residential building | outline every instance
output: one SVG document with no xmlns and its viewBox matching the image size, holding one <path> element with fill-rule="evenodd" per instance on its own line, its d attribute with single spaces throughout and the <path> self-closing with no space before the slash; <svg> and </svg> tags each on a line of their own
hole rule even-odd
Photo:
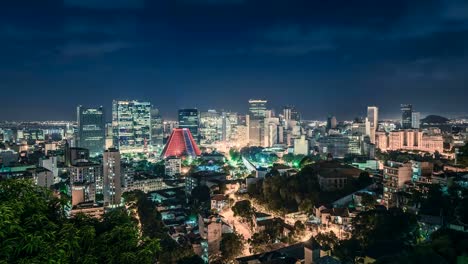
<svg viewBox="0 0 468 264">
<path fill-rule="evenodd" d="M 199 231 L 201 238 L 206 241 L 206 245 L 205 249 L 209 256 L 217 255 L 220 251 L 220 246 L 222 235 L 222 221 L 219 215 L 209 215 L 199 214 L 198 221 Z"/>
<path fill-rule="evenodd" d="M 104 206 L 115 207 L 120 206 L 121 202 L 122 189 L 121 180 L 121 155 L 117 149 L 109 149 L 104 152 L 103 157 L 103 179 L 104 201 Z"/>
<path fill-rule="evenodd" d="M 165 174 L 168 176 L 173 177 L 181 174 L 181 159 L 177 157 L 169 157 L 164 160 L 165 165 Z"/>
<path fill-rule="evenodd" d="M 384 201 L 388 208 L 389 207 L 395 206 L 395 194 L 399 191 L 404 187 L 406 182 L 412 181 L 413 169 L 412 164 L 408 162 L 409 163 L 400 163 L 392 161 L 388 161 L 384 168 L 383 174 L 384 194 Z"/>
<path fill-rule="evenodd" d="M 441 134 L 433 134 L 428 131 L 424 131 L 408 129 L 409 130 L 402 130 L 387 132 L 380 132 L 380 131 L 376 133 L 376 147 L 383 151 L 408 150 L 420 151 L 432 153 L 436 152 L 442 153 L 444 150 L 444 142 L 443 138 Z"/>
</svg>

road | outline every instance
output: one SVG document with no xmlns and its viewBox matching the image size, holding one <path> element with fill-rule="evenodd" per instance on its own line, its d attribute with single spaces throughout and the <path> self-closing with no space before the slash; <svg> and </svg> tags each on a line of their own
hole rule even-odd
<svg viewBox="0 0 468 264">
<path fill-rule="evenodd" d="M 246 256 L 251 255 L 250 250 L 250 245 L 246 241 L 252 237 L 252 233 L 246 223 L 241 223 L 239 217 L 234 217 L 233 212 L 230 207 L 229 209 L 223 211 L 221 214 L 224 218 L 226 222 L 227 223 L 239 234 L 244 237 L 245 241 L 243 252 L 243 256 Z"/>
</svg>

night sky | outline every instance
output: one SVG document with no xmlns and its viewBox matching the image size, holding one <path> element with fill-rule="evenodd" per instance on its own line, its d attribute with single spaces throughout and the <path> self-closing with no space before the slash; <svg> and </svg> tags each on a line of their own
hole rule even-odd
<svg viewBox="0 0 468 264">
<path fill-rule="evenodd" d="M 103 105 L 110 114 L 111 99 L 131 99 L 148 100 L 161 110 L 164 117 L 175 118 L 177 109 L 184 107 L 197 107 L 202 110 L 216 108 L 246 113 L 248 98 L 264 98 L 270 101 L 273 108 L 292 103 L 301 111 L 306 119 L 325 119 L 328 114 L 336 115 L 338 120 L 349 119 L 365 113 L 367 105 L 379 105 L 382 117 L 397 117 L 400 103 L 412 103 L 416 110 L 426 114 L 436 113 L 452 116 L 468 113 L 468 1 L 396 0 L 345 1 L 322 0 L 264 0 L 64 0 L 60 1 L 36 0 L 0 0 L 0 120 L 71 120 L 75 117 L 77 105 L 95 106 Z"/>
</svg>

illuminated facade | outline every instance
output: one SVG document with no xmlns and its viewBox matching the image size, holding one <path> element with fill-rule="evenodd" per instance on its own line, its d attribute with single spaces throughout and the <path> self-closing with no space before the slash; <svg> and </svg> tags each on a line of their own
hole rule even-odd
<svg viewBox="0 0 468 264">
<path fill-rule="evenodd" d="M 177 157 L 186 156 L 196 157 L 201 155 L 201 152 L 196 143 L 189 129 L 185 128 L 177 128 L 174 129 L 165 146 L 161 155 L 165 158 L 173 156 Z"/>
<path fill-rule="evenodd" d="M 395 199 L 394 195 L 400 190 L 404 187 L 405 182 L 411 181 L 413 173 L 412 163 L 401 163 L 390 161 L 384 166 L 383 181 L 384 188 L 384 192 L 383 199 L 386 205 L 390 207 L 394 206 Z"/>
<path fill-rule="evenodd" d="M 369 136 L 371 143 L 375 143 L 375 134 L 378 127 L 378 107 L 374 106 L 369 106 L 367 109 L 367 115 L 366 130 L 366 134 Z"/>
<path fill-rule="evenodd" d="M 266 107 L 267 101 L 265 100 L 254 100 L 250 99 L 249 102 L 249 125 L 248 123 L 249 131 L 249 141 L 250 145 L 255 146 L 263 146 L 264 142 L 265 127 L 264 126 L 264 120 L 267 115 L 267 111 Z"/>
<path fill-rule="evenodd" d="M 201 112 L 200 117 L 200 145 L 210 145 L 217 142 L 221 141 L 223 133 L 223 119 L 221 115 L 215 110 L 209 110 L 206 112 Z"/>
<path fill-rule="evenodd" d="M 422 151 L 432 153 L 437 152 L 441 153 L 444 151 L 443 142 L 443 138 L 441 134 L 437 134 L 429 133 L 425 131 L 413 130 L 401 130 L 397 131 L 392 131 L 388 133 L 384 132 L 376 132 L 376 147 L 383 151 L 408 150 L 418 151 Z"/>
<path fill-rule="evenodd" d="M 141 150 L 151 144 L 152 135 L 151 134 L 151 104 L 148 102 L 141 102 L 133 100 L 135 101 L 113 101 L 112 120 L 114 142 L 114 146 L 120 150 L 124 150 L 137 149 Z"/>
<path fill-rule="evenodd" d="M 104 205 L 112 207 L 119 206 L 121 203 L 122 188 L 121 183 L 121 157 L 119 151 L 115 149 L 109 149 L 104 152 L 103 157 L 103 178 L 104 200 Z"/>
</svg>

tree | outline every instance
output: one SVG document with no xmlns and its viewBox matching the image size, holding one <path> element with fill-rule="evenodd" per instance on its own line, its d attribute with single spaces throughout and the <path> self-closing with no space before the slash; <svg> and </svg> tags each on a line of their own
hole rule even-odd
<svg viewBox="0 0 468 264">
<path fill-rule="evenodd" d="M 64 205 L 68 202 L 56 197 L 48 190 L 34 185 L 29 180 L 8 180 L 0 182 L 0 263 L 117 263 L 155 263 L 161 250 L 160 241 L 140 234 L 135 222 L 125 211 L 117 209 L 105 214 L 101 222 L 81 214 L 72 219 L 66 219 Z"/>
<path fill-rule="evenodd" d="M 235 233 L 226 233 L 222 235 L 222 241 L 221 239 L 220 249 L 222 257 L 225 263 L 233 261 L 235 258 L 242 254 L 242 251 L 244 247 L 243 240 L 241 236 L 239 234 Z"/>
<path fill-rule="evenodd" d="M 362 197 L 361 204 L 364 208 L 368 208 L 372 209 L 374 208 L 376 204 L 376 200 L 374 196 L 368 193 L 362 193 L 361 196 Z"/>
<path fill-rule="evenodd" d="M 233 148 L 232 147 L 229 151 L 229 155 L 231 160 L 237 163 L 238 162 L 241 160 L 241 156 L 240 152 Z"/>
<path fill-rule="evenodd" d="M 302 201 L 299 206 L 299 210 L 304 212 L 308 214 L 310 214 L 312 213 L 314 208 L 314 204 L 311 198 L 307 198 Z"/>
<path fill-rule="evenodd" d="M 331 249 L 333 249 L 339 244 L 339 240 L 335 234 L 334 232 L 330 231 L 327 233 L 319 233 L 319 234 L 315 236 L 315 240 L 323 247 L 327 247 Z"/>
<path fill-rule="evenodd" d="M 232 210 L 234 214 L 234 216 L 239 216 L 243 218 L 249 218 L 253 215 L 254 211 L 249 200 L 244 200 L 242 201 L 238 201 L 232 208 Z"/>
<path fill-rule="evenodd" d="M 376 243 L 380 241 L 398 241 L 410 245 L 415 244 L 419 235 L 419 227 L 417 221 L 416 216 L 402 211 L 401 209 L 393 208 L 388 210 L 372 210 L 359 213 L 353 220 L 353 227 L 352 236 L 356 239 L 365 247 Z"/>
</svg>

